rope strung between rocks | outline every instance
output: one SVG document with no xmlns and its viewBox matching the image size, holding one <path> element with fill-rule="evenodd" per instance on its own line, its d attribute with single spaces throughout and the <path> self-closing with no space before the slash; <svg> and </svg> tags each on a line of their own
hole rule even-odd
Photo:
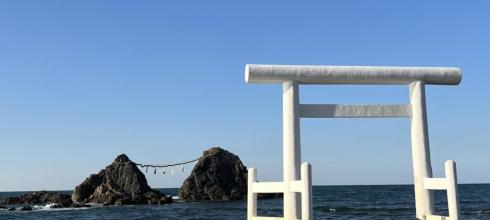
<svg viewBox="0 0 490 220">
<path fill-rule="evenodd" d="M 183 165 L 187 164 L 192 163 L 201 159 L 203 157 L 199 157 L 199 158 L 192 160 L 178 163 L 170 164 L 157 165 L 155 164 L 148 164 L 134 163 L 137 165 L 143 168 L 143 167 L 158 168 L 162 168 L 176 166 Z"/>
<path fill-rule="evenodd" d="M 166 168 L 169 167 L 181 166 L 181 171 L 184 172 L 184 165 L 192 163 L 197 161 L 205 157 L 208 157 L 213 156 L 219 153 L 221 151 L 216 151 L 215 153 L 208 155 L 202 156 L 198 158 L 191 160 L 177 163 L 169 164 L 152 164 L 134 163 L 138 166 L 142 168 L 146 168 L 146 171 L 144 172 L 148 173 L 148 168 L 154 168 L 154 172 L 152 173 L 156 174 L 156 169 L 159 168 L 163 168 L 163 174 L 167 173 L 166 172 Z M 174 169 L 172 169 L 172 174 L 174 173 Z"/>
</svg>

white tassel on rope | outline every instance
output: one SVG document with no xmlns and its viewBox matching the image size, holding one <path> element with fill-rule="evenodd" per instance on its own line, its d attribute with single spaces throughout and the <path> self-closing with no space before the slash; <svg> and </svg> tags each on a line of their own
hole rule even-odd
<svg viewBox="0 0 490 220">
<path fill-rule="evenodd" d="M 166 174 L 166 168 L 163 168 L 162 174 Z"/>
<path fill-rule="evenodd" d="M 184 165 L 182 165 L 181 168 L 181 172 L 184 172 Z"/>
</svg>

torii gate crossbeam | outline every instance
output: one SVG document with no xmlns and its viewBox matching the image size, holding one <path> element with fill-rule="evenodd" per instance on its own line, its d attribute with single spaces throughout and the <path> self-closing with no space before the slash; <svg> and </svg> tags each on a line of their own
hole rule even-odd
<svg viewBox="0 0 490 220">
<path fill-rule="evenodd" d="M 283 87 L 283 182 L 257 183 L 255 168 L 249 168 L 248 189 L 248 219 L 312 219 L 311 178 L 311 167 L 307 162 L 300 166 L 301 160 L 300 135 L 300 118 L 351 118 L 374 117 L 411 117 L 411 129 L 412 151 L 416 214 L 417 219 L 445 219 L 457 220 L 459 216 L 459 205 L 457 191 L 456 167 L 454 161 L 446 161 L 445 167 L 446 171 L 446 178 L 433 178 L 430 156 L 425 95 L 425 84 L 456 85 L 461 82 L 461 72 L 459 68 L 445 67 L 385 67 L 363 66 L 311 66 L 289 65 L 249 65 L 245 66 L 245 82 L 250 83 L 282 83 Z M 300 104 L 299 97 L 299 84 L 334 84 L 409 85 L 410 104 L 404 105 L 347 105 L 325 104 Z M 284 193 L 284 218 L 257 216 L 257 208 L 256 197 L 257 193 L 272 193 L 279 192 Z M 435 216 L 434 211 L 434 199 L 431 190 L 447 190 L 449 216 Z"/>
</svg>

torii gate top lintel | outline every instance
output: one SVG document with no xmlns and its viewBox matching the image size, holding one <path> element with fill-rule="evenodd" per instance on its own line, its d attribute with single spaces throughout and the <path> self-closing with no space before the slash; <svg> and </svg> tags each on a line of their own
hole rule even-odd
<svg viewBox="0 0 490 220">
<path fill-rule="evenodd" d="M 248 64 L 245 68 L 245 82 L 250 83 L 281 83 L 283 87 L 283 182 L 256 182 L 256 168 L 250 168 L 248 174 L 248 181 L 247 212 L 248 220 L 262 219 L 309 220 L 313 219 L 312 208 L 311 166 L 307 163 L 301 164 L 300 118 L 344 118 L 389 117 L 409 117 L 411 122 L 411 136 L 416 218 L 424 220 L 459 220 L 459 205 L 457 191 L 457 179 L 455 162 L 450 160 L 445 163 L 446 178 L 433 178 L 428 133 L 425 92 L 425 84 L 448 85 L 456 85 L 460 83 L 462 78 L 461 69 L 453 67 L 392 67 L 370 66 L 322 66 L 300 65 L 266 65 Z M 353 105 L 331 104 L 301 104 L 299 96 L 299 84 L 326 84 L 375 85 L 409 85 L 409 91 L 410 103 L 403 105 Z M 284 218 L 257 216 L 257 193 L 283 193 Z M 446 190 L 449 216 L 436 216 L 432 190 Z"/>
<path fill-rule="evenodd" d="M 398 85 L 404 85 L 409 84 L 415 81 L 422 81 L 426 84 L 451 85 L 456 85 L 460 83 L 462 77 L 460 69 L 455 67 L 395 67 L 373 66 L 323 66 L 301 65 L 275 65 L 247 64 L 245 68 L 245 81 L 248 83 L 281 83 L 285 81 L 295 81 L 301 84 L 375 84 Z"/>
</svg>

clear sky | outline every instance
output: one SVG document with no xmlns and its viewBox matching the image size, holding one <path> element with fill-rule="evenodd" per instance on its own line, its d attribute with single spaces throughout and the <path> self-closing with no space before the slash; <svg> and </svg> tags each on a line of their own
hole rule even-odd
<svg viewBox="0 0 490 220">
<path fill-rule="evenodd" d="M 72 189 L 86 177 L 109 164 L 118 154 L 125 153 L 133 160 L 139 162 L 171 163 L 196 158 L 208 147 L 219 145 L 240 156 L 247 167 L 257 167 L 260 180 L 280 180 L 282 176 L 282 110 L 280 85 L 244 84 L 244 67 L 246 63 L 277 64 L 427 66 L 457 66 L 463 69 L 463 80 L 460 86 L 431 86 L 427 87 L 428 113 L 433 169 L 436 175 L 443 175 L 443 162 L 448 159 L 457 161 L 460 183 L 490 182 L 490 106 L 489 102 L 490 40 L 490 1 L 349 1 L 121 1 L 0 1 L 0 191 L 54 189 Z M 412 182 L 409 119 L 302 119 L 302 160 L 313 164 L 313 184 L 408 184 Z M 301 103 L 408 103 L 408 90 L 405 86 L 302 86 Z M 190 167 L 185 172 L 172 175 L 147 175 L 151 187 L 178 187 L 189 173 Z"/>
</svg>

